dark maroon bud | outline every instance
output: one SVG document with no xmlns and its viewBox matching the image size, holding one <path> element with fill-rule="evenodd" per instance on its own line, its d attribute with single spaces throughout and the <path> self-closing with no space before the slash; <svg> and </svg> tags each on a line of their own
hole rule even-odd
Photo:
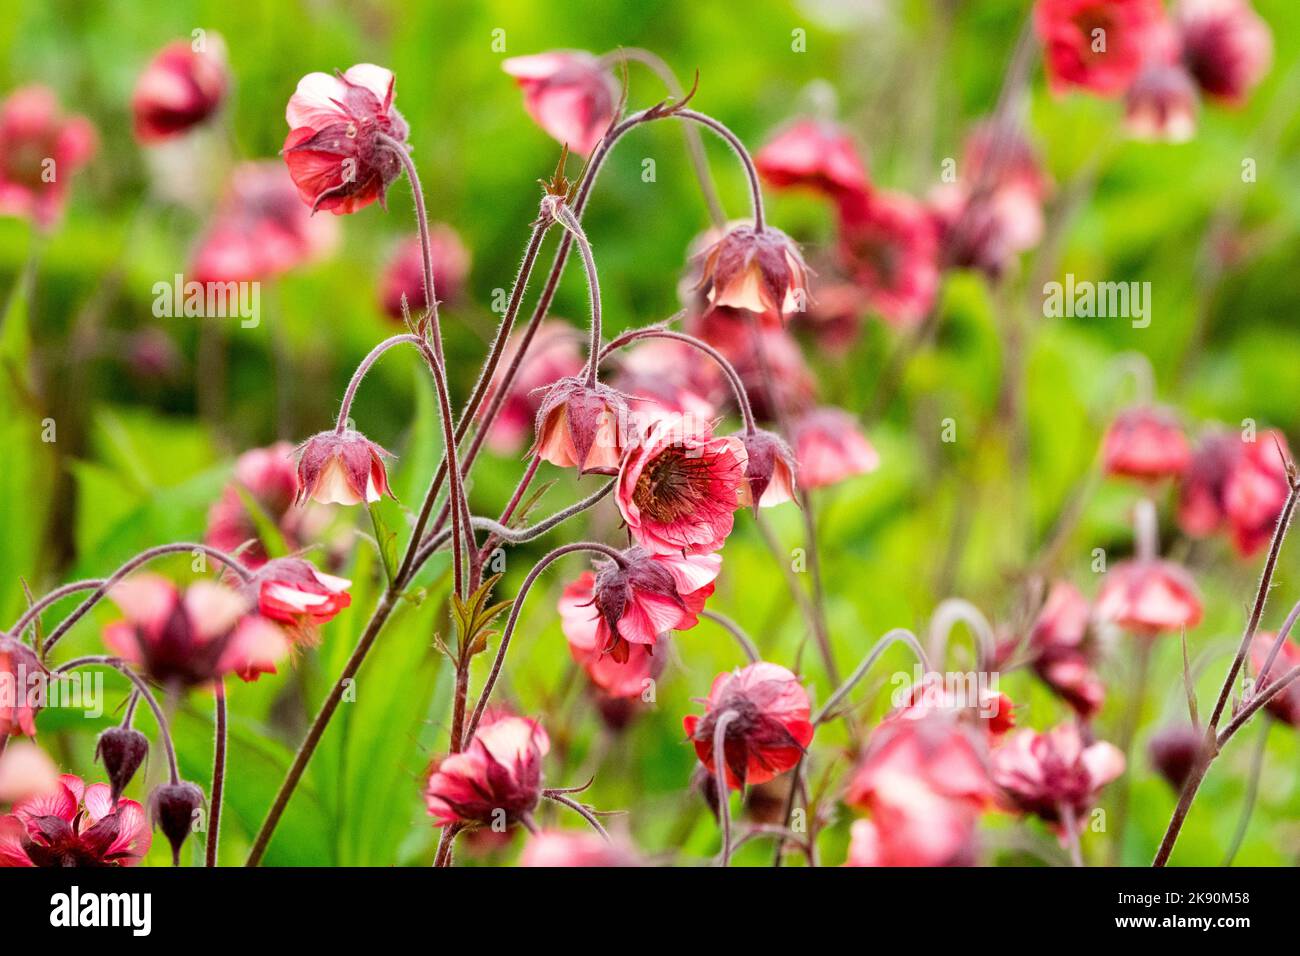
<svg viewBox="0 0 1300 956">
<path fill-rule="evenodd" d="M 719 809 L 716 777 L 701 764 L 697 764 L 691 778 L 691 787 L 703 800 L 715 818 L 718 818 Z"/>
<path fill-rule="evenodd" d="M 1175 790 L 1181 791 L 1195 765 L 1204 742 L 1203 733 L 1190 725 L 1170 725 L 1157 732 L 1151 739 L 1148 746 L 1148 754 L 1151 764 Z"/>
<path fill-rule="evenodd" d="M 111 727 L 100 734 L 96 747 L 96 757 L 102 760 L 110 780 L 112 800 L 115 808 L 120 796 L 148 754 L 149 744 L 144 734 L 131 727 Z"/>
<path fill-rule="evenodd" d="M 155 826 L 161 830 L 170 842 L 173 850 L 173 863 L 178 866 L 180 849 L 193 828 L 194 812 L 204 804 L 204 795 L 201 789 L 193 783 L 181 781 L 162 785 L 155 789 L 150 798 L 150 815 Z"/>
</svg>

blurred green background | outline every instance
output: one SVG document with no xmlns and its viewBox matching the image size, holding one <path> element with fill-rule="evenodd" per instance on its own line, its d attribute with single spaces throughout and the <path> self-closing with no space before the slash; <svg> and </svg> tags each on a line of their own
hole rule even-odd
<svg viewBox="0 0 1300 956">
<path fill-rule="evenodd" d="M 295 442 L 329 424 L 354 363 L 394 327 L 378 311 L 377 275 L 395 242 L 413 230 L 408 187 L 396 184 L 387 215 L 374 206 L 341 221 L 344 242 L 336 258 L 264 285 L 260 328 L 230 330 L 228 379 L 220 423 L 199 422 L 194 377 L 195 319 L 154 319 L 151 286 L 184 270 L 219 178 L 195 166 L 193 210 L 151 198 L 146 164 L 130 133 L 129 96 L 138 74 L 158 47 L 199 27 L 224 35 L 236 85 L 205 159 L 274 157 L 285 137 L 284 105 L 302 74 L 369 61 L 392 67 L 433 218 L 454 225 L 474 254 L 468 295 L 443 315 L 455 399 L 466 396 L 495 323 L 490 299 L 512 281 L 557 146 L 529 120 L 502 58 L 556 48 L 648 47 L 686 79 L 699 68 L 697 107 L 720 118 L 755 148 L 783 120 L 834 93 L 840 116 L 866 148 L 874 182 L 923 197 L 972 122 L 990 111 L 1028 5 L 1000 0 L 833 0 L 803 3 L 567 2 L 95 2 L 10 0 L 0 23 L 0 94 L 35 81 L 54 87 L 66 109 L 91 116 L 103 138 L 95 162 L 76 180 L 66 222 L 45 240 L 19 220 L 0 220 L 0 294 L 8 303 L 0 336 L 7 376 L 0 426 L 0 616 L 10 621 L 23 605 L 20 576 L 38 593 L 65 579 L 102 574 L 147 545 L 199 538 L 237 452 L 282 438 Z M 1203 110 L 1196 140 L 1179 147 L 1128 142 L 1116 130 L 1120 106 L 1079 96 L 1053 99 L 1036 76 L 1028 122 L 1056 184 L 1060 245 L 1026 257 L 1020 277 L 995 297 L 981 277 L 957 274 L 946 281 L 937 340 L 908 363 L 899 393 L 868 432 L 883 457 L 879 471 L 816 495 L 834 644 L 845 669 L 890 627 L 923 628 L 935 604 L 953 593 L 971 599 L 997 622 L 1013 615 L 1017 579 L 1090 467 L 1107 418 L 1133 395 L 1116 359 L 1136 350 L 1152 362 L 1159 395 L 1195 421 L 1255 419 L 1299 439 L 1300 151 L 1295 105 L 1300 87 L 1300 9 L 1290 0 L 1256 0 L 1276 39 L 1274 70 L 1242 111 Z M 424 767 L 445 745 L 451 670 L 431 645 L 443 621 L 444 565 L 425 570 L 430 599 L 395 616 L 328 734 L 266 857 L 269 864 L 428 864 L 436 839 L 420 798 Z M 582 567 L 565 563 L 530 596 L 506 670 L 506 694 L 523 713 L 544 715 L 557 744 L 546 766 L 551 786 L 597 781 L 584 799 L 603 809 L 628 809 L 624 824 L 645 851 L 701 860 L 717 850 L 717 828 L 687 784 L 695 759 L 680 726 L 719 670 L 740 664 L 733 644 L 709 621 L 679 637 L 657 701 L 621 736 L 605 732 L 574 686 L 553 607 L 560 587 Z M 601 270 L 608 333 L 673 314 L 686 246 L 708 221 L 674 124 L 652 124 L 622 143 L 602 175 L 585 221 Z M 232 688 L 232 748 L 221 862 L 239 863 L 315 705 L 345 659 L 377 593 L 375 553 L 355 548 L 353 607 L 325 628 L 324 645 L 275 677 Z M 369 436 L 400 454 L 391 476 L 402 503 L 416 505 L 440 450 L 431 397 L 412 356 L 393 355 L 367 379 L 352 415 Z M 739 514 L 712 605 L 746 626 L 770 659 L 791 665 L 805 626 L 750 518 Z M 1188 638 L 1206 699 L 1220 684 L 1259 570 L 1218 543 L 1181 541 L 1164 506 L 1162 540 L 1191 564 L 1207 601 L 1206 621 Z M 1149 863 L 1176 797 L 1144 760 L 1145 738 L 1184 711 L 1176 638 L 1159 645 L 1136 752 L 1126 864 Z M 1300 856 L 1300 754 L 1293 729 L 1273 727 L 1258 805 L 1237 862 L 1282 865 Z M 1107 319 L 1042 319 L 1033 282 L 1062 275 L 1152 282 L 1155 318 L 1147 330 Z M 1218 864 L 1238 822 L 1254 726 L 1216 764 L 1185 828 L 1175 863 Z M 808 350 L 827 402 L 865 414 L 900 336 L 871 318 L 858 345 L 841 358 Z M 1090 551 L 1128 552 L 1132 487 L 1101 486 L 1063 550 L 1063 569 L 1094 595 Z M 182 774 L 207 786 L 212 750 L 211 700 L 197 694 L 175 705 Z M 134 376 L 121 360 L 120 335 L 155 325 L 174 338 L 186 365 L 173 379 Z M 991 816 L 985 858 L 1022 864 L 1063 857 L 1041 825 Z M 1014 439 L 997 425 L 1010 336 L 1024 341 L 1027 473 L 1016 472 Z M 40 719 L 41 738 L 64 767 L 90 776 L 94 724 L 54 710 Z M 832 236 L 828 209 L 806 196 L 770 196 L 769 218 L 815 250 Z M 1023 725 L 1046 730 L 1068 714 L 1029 674 L 1005 678 Z M 475 474 L 474 512 L 495 511 L 518 479 L 519 460 L 486 458 Z M 1121 642 L 1102 668 L 1110 690 L 1097 733 L 1112 740 L 1122 716 L 1133 648 Z M 723 147 L 707 144 L 728 211 L 745 212 L 745 180 Z M 1295 548 L 1286 551 L 1265 625 L 1275 626 L 1299 592 Z M 897 651 L 858 694 L 877 715 L 886 708 L 889 673 L 912 665 Z M 834 727 L 824 728 L 812 779 L 848 770 Z M 1217 280 L 1204 257 L 1211 229 L 1226 229 L 1239 253 Z M 586 286 L 571 266 L 552 312 L 584 316 Z M 508 595 L 555 536 L 511 555 L 501 595 Z M 60 647 L 68 655 L 99 648 L 104 606 Z M 629 102 L 639 108 L 666 96 L 654 75 L 633 66 Z M 842 808 L 821 844 L 826 863 L 842 861 L 850 813 Z M 801 521 L 790 506 L 770 514 L 784 543 L 798 546 Z M 573 499 L 575 483 L 561 478 L 541 506 L 548 513 Z M 831 690 L 810 655 L 803 667 L 818 700 Z M 1109 836 L 1086 834 L 1085 854 L 1106 860 Z M 756 841 L 737 862 L 767 861 L 771 847 Z M 608 501 L 592 519 L 598 533 L 614 529 Z M 1257 159 L 1258 182 L 1241 183 L 1242 158 Z M 957 422 L 957 443 L 939 442 L 942 419 Z M 40 442 L 41 420 L 56 419 L 57 442 Z M 657 181 L 642 182 L 642 159 L 656 159 Z M 806 30 L 806 52 L 792 51 L 792 30 Z M 493 51 L 495 29 L 505 30 L 506 52 Z"/>
</svg>

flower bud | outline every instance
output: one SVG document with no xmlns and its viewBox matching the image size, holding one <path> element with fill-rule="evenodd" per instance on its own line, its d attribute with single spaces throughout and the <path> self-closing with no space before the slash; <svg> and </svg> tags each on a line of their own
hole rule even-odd
<svg viewBox="0 0 1300 956">
<path fill-rule="evenodd" d="M 806 310 L 808 278 L 807 267 L 797 246 L 785 233 L 769 226 L 760 231 L 751 226 L 737 226 L 726 233 L 702 254 L 698 287 L 712 307 L 726 306 L 744 309 L 780 320 L 788 314 Z"/>
<path fill-rule="evenodd" d="M 145 735 L 134 728 L 120 726 L 107 729 L 99 736 L 96 746 L 96 757 L 102 760 L 110 781 L 112 802 L 115 807 L 121 795 L 149 752 L 148 740 Z"/>
<path fill-rule="evenodd" d="M 534 454 L 558 467 L 576 467 L 579 473 L 617 474 L 625 448 L 624 424 L 628 421 L 627 401 L 621 393 L 603 384 L 586 385 L 578 377 L 565 377 L 549 387 L 536 416 Z"/>
<path fill-rule="evenodd" d="M 1153 735 L 1148 744 L 1148 754 L 1151 765 L 1175 790 L 1180 792 L 1194 767 L 1202 748 L 1204 737 L 1203 732 L 1187 724 L 1175 724 L 1163 728 Z"/>
<path fill-rule="evenodd" d="M 324 504 L 334 503 L 348 505 L 378 501 L 386 494 L 395 499 L 390 489 L 383 459 L 392 455 L 357 431 L 349 429 L 340 434 L 332 430 L 320 432 L 304 443 L 298 465 L 298 488 L 296 501 L 300 503 L 309 498 Z"/>
<path fill-rule="evenodd" d="M 194 812 L 204 804 L 204 795 L 198 785 L 185 781 L 160 785 L 152 793 L 149 803 L 151 821 L 162 831 L 172 845 L 174 865 L 179 865 L 179 855 L 181 847 L 193 828 Z"/>
<path fill-rule="evenodd" d="M 794 500 L 796 465 L 793 452 L 781 437 L 765 430 L 757 430 L 752 433 L 737 433 L 748 454 L 745 476 L 751 504 L 756 515 L 759 507 L 768 507 Z"/>
</svg>

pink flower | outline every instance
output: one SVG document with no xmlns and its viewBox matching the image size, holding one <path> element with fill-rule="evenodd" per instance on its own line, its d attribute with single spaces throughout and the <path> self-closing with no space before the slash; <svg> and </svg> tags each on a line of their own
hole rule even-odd
<svg viewBox="0 0 1300 956">
<path fill-rule="evenodd" d="M 797 468 L 793 452 L 780 436 L 760 429 L 752 433 L 741 432 L 734 436 L 741 440 L 745 448 L 747 459 L 745 478 L 749 499 L 756 513 L 759 507 L 771 507 L 794 499 Z"/>
<path fill-rule="evenodd" d="M 97 148 L 97 134 L 89 120 L 81 116 L 64 117 L 53 92 L 44 86 L 28 86 L 14 91 L 0 105 L 0 215 L 28 218 L 42 229 L 49 229 L 61 217 L 74 174 L 90 160 Z"/>
<path fill-rule="evenodd" d="M 131 101 L 136 139 L 143 143 L 153 143 L 182 134 L 210 117 L 219 107 L 226 93 L 229 81 L 223 41 L 214 34 L 208 34 L 199 50 L 191 40 L 176 40 L 158 52 L 138 80 Z"/>
<path fill-rule="evenodd" d="M 1183 61 L 1204 92 L 1209 96 L 1229 104 L 1240 104 L 1268 71 L 1272 60 L 1272 37 L 1268 25 L 1252 8 L 1248 0 L 1179 0 L 1174 9 L 1174 19 L 1182 44 Z"/>
<path fill-rule="evenodd" d="M 1199 595 L 1190 575 L 1183 567 L 1172 562 L 1154 559 L 1119 562 L 1108 571 L 1097 599 L 1095 612 L 1098 619 L 1143 637 L 1152 638 L 1165 633 L 1195 628 L 1200 622 L 1203 610 Z"/>
<path fill-rule="evenodd" d="M 1267 673 L 1262 672 L 1277 639 L 1275 634 L 1260 631 L 1254 638 L 1250 650 L 1250 662 L 1256 676 L 1253 693 L 1257 695 L 1268 689 L 1269 685 L 1300 664 L 1300 646 L 1288 638 L 1283 644 L 1274 660 L 1270 664 Z M 1292 682 L 1288 687 L 1277 694 L 1265 706 L 1274 717 L 1293 727 L 1300 727 L 1300 682 Z"/>
<path fill-rule="evenodd" d="M 427 307 L 424 285 L 424 260 L 421 242 L 418 236 L 411 236 L 402 241 L 395 251 L 384 272 L 381 282 L 381 302 L 385 314 L 399 322 L 402 318 L 402 297 L 406 298 L 411 315 L 418 317 Z M 439 302 L 457 299 L 462 292 L 470 266 L 470 254 L 453 228 L 440 222 L 430 226 L 430 236 L 435 292 Z"/>
<path fill-rule="evenodd" d="M 1168 410 L 1151 407 L 1134 407 L 1120 413 L 1107 431 L 1103 440 L 1102 465 L 1106 474 L 1150 481 L 1179 476 L 1191 460 L 1191 449 L 1177 419 Z"/>
<path fill-rule="evenodd" d="M 637 446 L 628 451 L 618 476 L 616 503 L 634 540 L 653 554 L 706 554 L 718 550 L 732 530 L 735 510 L 742 504 L 747 489 L 744 484 L 746 452 L 738 438 L 715 438 L 709 425 L 680 416 L 668 416 L 655 423 Z"/>
<path fill-rule="evenodd" d="M 935 866 L 968 865 L 974 862 L 974 827 L 979 814 L 994 796 L 981 738 L 950 714 L 932 713 L 915 720 L 891 720 L 880 725 L 872 735 L 861 762 L 851 780 L 844 801 L 871 814 L 871 820 L 857 821 L 852 829 L 849 866 Z"/>
<path fill-rule="evenodd" d="M 0 803 L 15 804 L 29 798 L 58 791 L 61 786 L 60 776 L 53 761 L 45 751 L 32 741 L 11 741 L 0 756 Z M 4 824 L 0 824 L 1 832 Z"/>
<path fill-rule="evenodd" d="M 1189 141 L 1195 136 L 1198 96 L 1194 81 L 1184 68 L 1178 65 L 1155 64 L 1144 68 L 1126 94 L 1125 126 L 1131 136 L 1142 140 L 1178 143 Z"/>
<path fill-rule="evenodd" d="M 142 806 L 133 800 L 119 800 L 115 808 L 108 784 L 98 783 L 86 787 L 81 778 L 64 774 L 55 792 L 27 798 L 16 803 L 12 813 L 0 816 L 0 867 L 31 867 L 130 866 L 137 864 L 151 846 L 152 834 Z"/>
<path fill-rule="evenodd" d="M 624 841 L 608 842 L 595 832 L 544 830 L 529 838 L 520 857 L 519 867 L 631 867 L 640 865 L 635 853 Z"/>
<path fill-rule="evenodd" d="M 1200 538 L 1226 528 L 1237 552 L 1246 558 L 1267 546 L 1289 491 L 1285 462 L 1291 459 L 1285 437 L 1276 431 L 1265 431 L 1250 442 L 1225 431 L 1215 431 L 1206 436 L 1194 453 L 1184 475 L 1179 494 L 1179 524 L 1186 533 Z"/>
<path fill-rule="evenodd" d="M 1035 30 L 1043 45 L 1046 69 L 1052 91 L 1059 95 L 1077 86 L 1100 96 L 1113 97 L 1123 93 L 1136 77 L 1144 62 L 1144 58 L 1165 23 L 1159 0 L 1037 0 L 1033 13 Z"/>
<path fill-rule="evenodd" d="M 787 315 L 807 309 L 808 279 L 807 267 L 797 246 L 786 234 L 770 226 L 765 226 L 762 231 L 746 225 L 732 227 L 699 255 L 698 290 L 711 306 L 742 309 L 761 315 L 778 325 Z"/>
<path fill-rule="evenodd" d="M 843 354 L 860 338 L 863 315 L 867 307 L 867 296 L 851 282 L 836 280 L 819 285 L 806 311 L 797 315 L 793 321 L 795 328 L 809 332 L 818 347 L 834 354 Z"/>
<path fill-rule="evenodd" d="M 1016 703 L 1006 694 L 985 686 L 970 690 L 954 686 L 937 672 L 929 672 L 904 692 L 899 707 L 886 716 L 885 720 L 922 720 L 936 713 L 980 729 L 993 739 L 1005 734 L 1016 725 Z"/>
<path fill-rule="evenodd" d="M 354 212 L 377 200 L 382 204 L 388 187 L 402 171 L 402 161 L 383 137 L 405 144 L 409 127 L 393 105 L 395 78 L 391 71 L 371 64 L 360 64 L 334 75 L 314 71 L 301 79 L 285 110 L 290 131 L 281 151 L 302 200 L 314 210 L 326 209 L 338 215 Z"/>
<path fill-rule="evenodd" d="M 425 793 L 427 810 L 440 827 L 448 824 L 493 825 L 499 823 L 510 826 L 526 818 L 536 806 L 541 796 L 542 759 L 549 750 L 549 739 L 539 722 L 510 715 L 489 714 L 485 715 L 468 746 L 463 752 L 446 756 L 431 769 Z"/>
<path fill-rule="evenodd" d="M 655 642 L 633 642 L 613 637 L 617 627 L 611 629 L 603 614 L 595 605 L 595 574 L 585 570 L 578 580 L 566 586 L 557 606 L 562 628 L 574 661 L 582 666 L 592 683 L 610 697 L 618 700 L 640 697 L 661 672 L 666 661 L 665 654 L 654 655 L 654 645 L 663 634 L 657 634 Z M 606 650 L 612 638 L 622 650 L 624 660 Z"/>
<path fill-rule="evenodd" d="M 795 675 L 782 666 L 767 662 L 756 662 L 734 672 L 718 674 L 706 699 L 704 716 L 687 715 L 682 723 L 702 764 L 715 776 L 714 735 L 718 719 L 727 712 L 736 715 L 724 728 L 724 746 L 727 784 L 732 790 L 763 783 L 790 769 L 797 763 L 813 736 L 808 695 Z"/>
<path fill-rule="evenodd" d="M 292 507 L 298 492 L 297 472 L 292 459 L 293 448 L 284 442 L 265 448 L 253 449 L 241 455 L 236 462 L 232 482 L 227 485 L 208 513 L 208 529 L 204 542 L 227 552 L 240 551 L 241 558 L 246 564 L 257 566 L 267 561 L 267 552 L 254 519 L 249 513 L 245 497 L 249 498 L 278 529 L 289 548 L 296 548 L 300 543 L 302 512 Z M 251 540 L 253 545 L 243 548 Z"/>
<path fill-rule="evenodd" d="M 805 488 L 817 488 L 835 484 L 853 476 L 874 471 L 879 465 L 879 456 L 860 430 L 855 419 L 845 411 L 834 408 L 824 407 L 808 412 L 793 425 L 793 439 L 798 467 L 799 480 Z"/>
<path fill-rule="evenodd" d="M 639 343 L 620 355 L 620 366 L 614 380 L 618 390 L 630 398 L 628 434 L 643 434 L 656 419 L 666 414 L 676 413 L 710 421 L 717 416 L 719 403 L 731 394 L 723 382 L 716 365 L 700 352 L 683 342 L 652 337 Z"/>
<path fill-rule="evenodd" d="M 577 375 L 584 365 L 576 330 L 563 321 L 547 320 L 538 327 L 487 437 L 488 446 L 501 455 L 520 451 L 526 438 L 534 433 L 536 416 L 541 405 L 544 388 L 567 376 Z M 487 396 L 490 400 L 499 388 L 523 341 L 523 330 L 518 330 L 508 342 Z M 485 401 L 480 409 L 486 409 L 491 401 Z"/>
<path fill-rule="evenodd" d="M 786 329 L 760 322 L 754 313 L 727 307 L 710 308 L 689 322 L 686 330 L 719 350 L 737 370 L 755 415 L 762 419 L 778 419 L 781 413 L 798 414 L 811 406 L 816 396 L 817 384 L 798 343 Z M 704 397 L 717 407 L 731 405 L 734 401 L 731 389 L 722 378 L 717 377 L 712 392 L 705 392 Z"/>
<path fill-rule="evenodd" d="M 315 645 L 319 640 L 319 626 L 331 620 L 352 602 L 347 590 L 352 584 L 348 580 L 321 572 L 310 563 L 300 558 L 287 557 L 270 560 L 258 570 L 251 586 L 255 591 L 258 610 L 261 615 L 282 625 L 296 644 Z"/>
<path fill-rule="evenodd" d="M 870 306 L 892 325 L 908 328 L 920 323 L 932 307 L 938 289 L 939 271 L 939 240 L 937 224 L 926 208 L 905 194 L 877 191 L 870 194 L 848 196 L 840 204 L 840 236 L 838 251 L 841 264 L 847 275 L 863 290 Z"/>
<path fill-rule="evenodd" d="M 0 635 L 0 744 L 11 735 L 23 734 L 34 737 L 36 732 L 34 719 L 44 699 L 43 693 L 48 673 L 30 646 L 20 640 Z"/>
<path fill-rule="evenodd" d="M 552 51 L 539 54 L 509 58 L 502 63 L 503 69 L 516 80 L 524 94 L 526 110 L 536 123 L 558 142 L 583 155 L 591 154 L 613 119 L 619 92 L 613 78 L 596 57 L 582 51 Z"/>
<path fill-rule="evenodd" d="M 1081 830 L 1086 824 L 1086 815 L 1095 802 L 1101 788 L 1118 777 L 1125 769 L 1125 756 L 1112 744 L 1100 741 L 1085 746 L 1078 727 L 1073 723 L 1064 723 L 1043 734 L 1029 729 L 1018 731 L 992 752 L 992 777 L 1011 807 L 1021 812 L 1034 814 L 1063 831 L 1065 824 L 1065 809 L 1070 812 Z"/>
<path fill-rule="evenodd" d="M 715 589 L 713 583 L 721 568 L 721 556 L 714 554 L 688 556 L 680 554 L 657 555 L 635 546 L 622 553 L 624 564 L 601 562 L 589 586 L 585 576 L 567 590 L 559 608 L 565 633 L 572 648 L 594 645 L 597 653 L 610 655 L 619 664 L 630 663 L 631 644 L 652 651 L 657 642 L 670 631 L 692 629 L 698 622 L 698 615 Z M 587 589 L 591 590 L 585 601 L 580 599 Z"/>
<path fill-rule="evenodd" d="M 626 396 L 598 382 L 588 385 L 580 377 L 564 377 L 547 388 L 536 416 L 536 439 L 533 451 L 543 460 L 562 468 L 576 467 L 580 476 L 589 473 L 617 474 L 626 447 L 629 412 Z"/>
<path fill-rule="evenodd" d="M 1065 580 L 1054 583 L 1030 633 L 1028 644 L 1033 670 L 1050 688 L 1058 694 L 1085 720 L 1100 711 L 1106 689 L 1094 669 L 1094 650 L 1089 639 L 1090 609 L 1087 601 L 1079 590 Z"/>
<path fill-rule="evenodd" d="M 104 641 L 115 653 L 141 668 L 150 679 L 161 685 L 191 687 L 210 683 L 232 673 L 247 681 L 255 680 L 263 673 L 276 673 L 276 663 L 288 653 L 289 645 L 281 629 L 259 615 L 251 614 L 252 602 L 225 586 L 204 579 L 193 583 L 183 595 L 169 581 L 152 574 L 137 574 L 113 586 L 108 595 L 124 614 L 124 619 L 109 624 L 104 630 Z"/>
<path fill-rule="evenodd" d="M 383 459 L 392 455 L 355 430 L 349 429 L 340 434 L 333 430 L 321 431 L 303 444 L 298 464 L 298 482 L 297 503 L 309 498 L 320 503 L 351 505 L 377 502 L 386 494 L 395 499 L 390 489 Z"/>
<path fill-rule="evenodd" d="M 760 175 L 775 188 L 806 187 L 835 199 L 845 193 L 866 193 L 870 188 L 865 165 L 852 138 L 844 128 L 834 123 L 801 117 L 776 133 L 755 155 L 754 159 Z"/>
<path fill-rule="evenodd" d="M 335 222 L 311 215 L 298 198 L 292 182 L 282 165 L 274 161 L 242 162 L 231 173 L 224 194 L 213 220 L 195 252 L 190 270 L 192 280 L 200 283 L 262 280 L 276 276 L 325 256 L 338 244 L 338 228 Z"/>
</svg>

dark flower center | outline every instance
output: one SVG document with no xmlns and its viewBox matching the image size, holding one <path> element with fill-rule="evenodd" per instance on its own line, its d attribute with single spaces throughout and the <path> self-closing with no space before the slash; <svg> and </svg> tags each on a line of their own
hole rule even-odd
<svg viewBox="0 0 1300 956">
<path fill-rule="evenodd" d="M 695 513 L 706 496 L 711 464 L 703 457 L 688 457 L 679 449 L 668 449 L 651 459 L 643 468 L 632 494 L 633 501 L 643 513 L 658 522 L 669 523 Z"/>
</svg>

